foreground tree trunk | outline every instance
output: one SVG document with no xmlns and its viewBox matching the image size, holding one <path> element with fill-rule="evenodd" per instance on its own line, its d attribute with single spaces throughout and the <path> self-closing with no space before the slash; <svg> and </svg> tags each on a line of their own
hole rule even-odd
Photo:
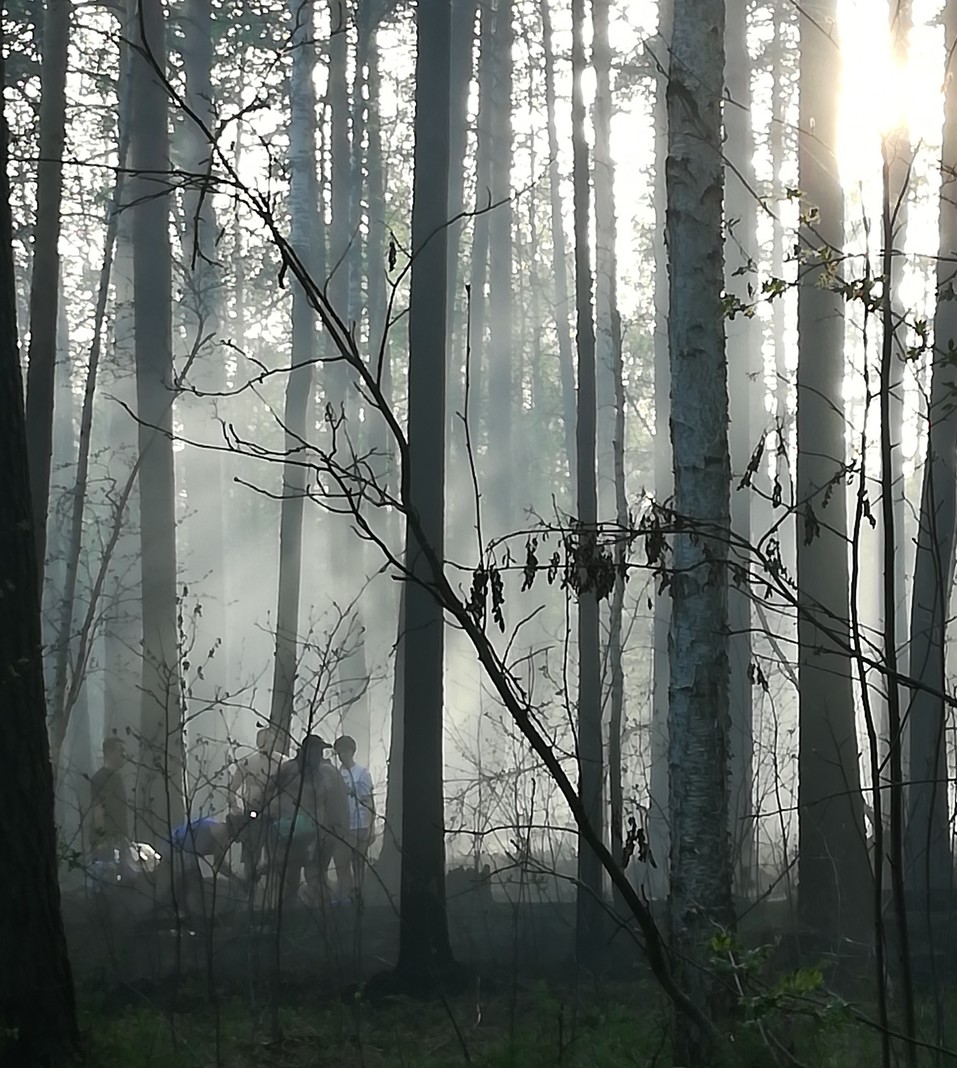
<svg viewBox="0 0 957 1068">
<path fill-rule="evenodd" d="M 727 373 L 722 305 L 724 283 L 722 233 L 723 173 L 721 103 L 724 69 L 724 0 L 675 0 L 668 89 L 667 242 L 670 258 L 669 334 L 671 377 L 671 434 L 675 482 L 675 511 L 692 529 L 674 535 L 669 698 L 669 808 L 671 827 L 671 931 L 677 977 L 700 1011 L 713 1020 L 720 1010 L 719 987 L 708 966 L 708 947 L 717 927 L 732 922 L 728 811 L 729 686 L 727 533 L 730 525 Z M 675 1062 L 701 1067 L 711 1062 L 711 1036 L 676 1019 Z"/>
<path fill-rule="evenodd" d="M 957 244 L 957 206 L 954 199 L 957 153 L 957 85 L 951 75 L 946 82 L 940 197 L 940 257 L 937 264 L 937 302 L 934 323 L 934 345 L 927 447 L 923 476 L 911 611 L 910 676 L 929 690 L 912 690 L 906 712 L 910 758 L 905 839 L 905 873 L 908 895 L 915 908 L 925 905 L 928 894 L 948 901 L 952 880 L 945 732 L 947 716 L 942 696 L 946 691 L 945 656 L 946 629 L 954 580 L 954 560 L 957 541 L 957 415 L 952 408 L 957 375 L 952 354 L 957 344 L 957 305 L 951 295 L 953 280 L 953 257 Z M 948 0 L 944 14 L 946 55 L 951 57 L 957 42 L 957 0 Z"/>
<path fill-rule="evenodd" d="M 73 985 L 62 921 L 57 874 L 53 781 L 47 737 L 41 647 L 39 570 L 31 507 L 22 383 L 16 329 L 16 305 L 7 165 L 7 129 L 0 118 L 0 468 L 4 473 L 4 497 L 0 515 L 0 586 L 4 608 L 0 616 L 0 707 L 3 711 L 0 771 L 0 855 L 4 856 L 5 872 L 0 888 L 0 1061 L 7 1068 L 52 1068 L 70 1062 L 79 1051 Z M 0 85 L 3 81 L 3 64 L 0 58 Z"/>
<path fill-rule="evenodd" d="M 842 298 L 828 285 L 828 259 L 843 248 L 843 200 L 835 154 L 837 99 L 833 90 L 840 77 L 840 54 L 836 44 L 837 9 L 834 0 L 823 0 L 801 7 L 799 182 L 806 198 L 801 211 L 807 220 L 815 208 L 820 216 L 800 228 L 802 246 L 823 253 L 802 266 L 798 300 L 799 358 L 797 377 L 797 548 L 800 734 L 799 779 L 799 916 L 805 925 L 830 939 L 870 936 L 870 873 L 865 843 L 857 738 L 849 656 L 849 599 L 843 384 L 844 319 Z"/>
<path fill-rule="evenodd" d="M 143 632 L 139 778 L 137 792 L 137 813 L 152 841 L 158 840 L 181 821 L 184 809 L 183 725 L 177 624 L 176 501 L 172 432 L 173 382 L 172 378 L 171 295 L 172 280 L 169 232 L 169 150 L 167 92 L 161 80 L 167 70 L 163 0 L 134 0 L 133 37 L 135 47 L 131 65 L 131 162 L 130 201 L 136 205 L 133 211 L 134 322 L 138 423 Z"/>
<path fill-rule="evenodd" d="M 27 382 L 26 421 L 35 534 L 41 583 L 45 560 L 53 431 L 59 283 L 59 258 L 58 245 L 60 233 L 63 159 L 65 132 L 67 57 L 72 0 L 47 0 L 44 22 L 42 66 L 42 91 L 39 121 L 39 160 L 37 168 L 37 196 L 33 266 L 30 293 L 30 337 Z"/>
<path fill-rule="evenodd" d="M 450 10 L 447 0 L 418 0 L 417 15 L 416 97 L 412 239 L 413 260 L 409 318 L 409 441 L 402 486 L 408 508 L 420 522 L 424 544 L 420 544 L 411 522 L 407 528 L 407 564 L 412 577 L 405 590 L 405 626 L 400 653 L 405 657 L 400 940 L 398 974 L 417 981 L 432 981 L 452 964 L 446 911 L 443 773 L 444 667 L 443 609 L 432 590 L 432 571 L 424 548 L 430 548 L 441 562 L 444 558 L 444 529 L 447 235 L 445 224 L 448 201 L 450 96 Z"/>
</svg>

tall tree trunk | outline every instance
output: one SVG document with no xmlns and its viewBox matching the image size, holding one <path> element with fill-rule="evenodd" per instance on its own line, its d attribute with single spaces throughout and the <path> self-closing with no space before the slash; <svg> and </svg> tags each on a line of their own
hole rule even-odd
<svg viewBox="0 0 957 1068">
<path fill-rule="evenodd" d="M 494 201 L 490 185 L 494 144 L 492 128 L 495 120 L 493 82 L 496 75 L 495 42 L 495 15 L 491 0 L 480 5 L 480 44 L 477 68 L 478 96 L 478 114 L 476 122 L 476 174 L 473 228 L 469 278 L 470 316 L 468 339 L 470 366 L 466 369 L 470 379 L 469 400 L 471 410 L 467 413 L 474 449 L 482 441 L 484 412 L 486 351 L 485 339 L 487 320 L 486 303 L 486 288 L 489 274 L 490 206 Z"/>
<path fill-rule="evenodd" d="M 612 101 L 609 19 L 610 0 L 595 0 L 592 7 L 593 31 L 593 62 L 597 78 L 594 105 L 594 172 L 596 252 L 596 355 L 598 515 L 603 522 L 613 517 L 620 528 L 626 529 L 629 520 L 624 481 L 624 434 L 625 424 L 621 326 L 617 300 L 616 208 L 614 188 L 615 170 L 611 146 Z M 610 706 L 608 755 L 609 763 L 610 846 L 617 863 L 622 864 L 624 846 L 621 741 L 624 713 L 624 676 L 622 660 L 622 620 L 625 588 L 624 543 L 619 541 L 614 550 L 618 569 L 609 608 L 606 653 L 607 675 L 604 681 Z"/>
<path fill-rule="evenodd" d="M 135 13 L 133 23 L 131 165 L 130 197 L 133 202 L 134 318 L 139 451 L 140 527 L 143 626 L 142 701 L 137 815 L 154 841 L 165 835 L 170 824 L 176 826 L 183 816 L 183 728 L 177 624 L 176 501 L 172 433 L 172 280 L 169 229 L 169 148 L 167 92 L 161 80 L 167 70 L 163 0 L 133 0 Z"/>
<path fill-rule="evenodd" d="M 751 120 L 751 65 L 747 45 L 747 0 L 727 0 L 727 100 L 724 107 L 726 139 L 725 154 L 735 171 L 727 167 L 725 213 L 728 234 L 725 269 L 727 290 L 747 305 L 756 286 L 757 231 L 754 169 L 753 165 L 754 141 Z M 751 595 L 747 582 L 735 582 L 729 592 L 730 661 L 731 761 L 730 829 L 736 891 L 745 898 L 751 894 L 756 860 L 754 836 L 752 696 L 749 675 L 751 660 Z M 759 326 L 753 319 L 739 313 L 727 325 L 727 361 L 731 387 L 729 391 L 730 439 L 734 491 L 731 500 L 732 529 L 737 536 L 751 542 L 751 490 L 740 487 L 762 426 L 751 426 L 754 393 L 764 394 Z"/>
<path fill-rule="evenodd" d="M 141 563 L 139 537 L 139 491 L 134 483 L 128 500 L 114 521 L 120 524 L 120 534 L 110 562 L 106 581 L 104 619 L 104 734 L 137 728 L 138 714 L 133 712 L 141 702 L 141 660 L 137 653 L 142 643 Z M 130 414 L 136 406 L 133 277 L 133 240 L 131 210 L 120 210 L 117 222 L 117 245 L 114 269 L 113 350 L 104 366 L 104 393 L 111 395 L 106 419 L 107 435 L 112 450 L 111 477 L 119 486 L 126 485 L 136 458 L 136 425 Z M 121 103 L 119 114 L 121 126 L 130 109 Z"/>
<path fill-rule="evenodd" d="M 829 286 L 823 255 L 839 254 L 843 246 L 843 201 L 836 156 L 837 98 L 832 90 L 840 75 L 840 55 L 836 40 L 837 16 L 835 0 L 817 0 L 800 11 L 801 68 L 800 73 L 799 183 L 807 198 L 801 209 L 806 221 L 817 208 L 819 218 L 802 224 L 799 239 L 805 247 L 823 252 L 802 266 L 798 298 L 799 357 L 797 377 L 797 481 L 798 539 L 797 550 L 800 732 L 799 779 L 799 916 L 805 924 L 832 939 L 869 936 L 870 874 L 865 842 L 855 714 L 848 654 L 849 598 L 845 480 L 844 353 L 843 299 Z"/>
<path fill-rule="evenodd" d="M 700 1010 L 713 1020 L 719 1010 L 720 987 L 707 966 L 708 947 L 716 926 L 730 924 L 732 917 L 728 817 L 729 694 L 727 533 L 730 525 L 727 370 L 722 305 L 724 282 L 722 236 L 723 171 L 721 105 L 724 74 L 724 0 L 674 0 L 668 89 L 667 244 L 670 260 L 669 340 L 671 375 L 671 431 L 675 480 L 675 510 L 688 529 L 673 536 L 672 618 L 669 639 L 669 811 L 671 826 L 671 935 L 677 976 Z M 676 1020 L 675 1060 L 697 1067 L 711 1063 L 710 1037 Z"/>
<path fill-rule="evenodd" d="M 65 133 L 67 57 L 72 0 L 47 0 L 44 22 L 41 75 L 42 87 L 39 122 L 39 161 L 37 167 L 37 195 L 33 248 L 33 266 L 30 293 L 30 339 L 28 355 L 26 418 L 34 524 L 41 584 L 45 561 L 54 411 L 57 315 L 60 271 L 58 245 L 60 234 L 63 160 Z"/>
<path fill-rule="evenodd" d="M 469 127 L 468 107 L 469 91 L 473 68 L 476 17 L 479 0 L 452 0 L 451 68 L 452 74 L 451 97 L 449 220 L 455 219 L 465 210 L 464 189 L 465 163 Z M 456 368 L 449 381 L 449 444 L 453 447 L 459 436 L 456 413 L 462 411 L 464 386 L 460 355 L 464 346 L 457 345 L 460 300 L 459 285 L 460 266 L 459 255 L 463 221 L 449 225 L 449 259 L 447 271 L 448 307 L 448 338 L 451 368 Z"/>
<path fill-rule="evenodd" d="M 307 407 L 312 388 L 313 365 L 317 352 L 314 311 L 300 283 L 293 281 L 291 364 L 286 386 L 284 418 L 287 458 L 283 466 L 283 485 L 280 524 L 279 580 L 271 722 L 282 730 L 286 747 L 293 710 L 297 671 L 300 590 L 302 561 L 302 520 L 306 481 L 301 442 L 307 439 Z M 316 105 L 314 82 L 315 57 L 314 0 L 289 0 L 293 62 L 289 85 L 290 194 L 289 199 L 291 245 L 315 280 L 316 276 L 318 229 L 318 190 L 315 135 Z"/>
<path fill-rule="evenodd" d="M 75 1060 L 79 1044 L 73 984 L 61 914 L 57 870 L 53 782 L 47 738 L 41 646 L 39 565 L 31 505 L 25 418 L 16 325 L 16 304 L 7 159 L 7 126 L 0 116 L 0 468 L 4 473 L 4 501 L 0 513 L 0 581 L 6 609 L 0 617 L 0 702 L 4 717 L 4 740 L 0 750 L 0 854 L 5 858 L 6 874 L 0 882 L 0 943 L 4 962 L 0 970 L 0 1062 L 13 1068 L 55 1067 Z M 0 56 L 0 84 L 4 84 L 3 60 Z"/>
<path fill-rule="evenodd" d="M 494 67 L 491 82 L 491 168 L 490 183 L 492 202 L 497 205 L 491 213 L 489 255 L 489 332 L 487 424 L 490 491 L 485 500 L 491 502 L 492 513 L 486 525 L 492 536 L 500 536 L 514 527 L 515 484 L 520 478 L 521 466 L 515 464 L 513 453 L 513 411 L 516 405 L 513 393 L 512 308 L 512 226 L 511 177 L 512 161 L 513 9 L 512 0 L 496 0 L 492 42 Z"/>
<path fill-rule="evenodd" d="M 137 480 L 133 475 L 128 499 L 113 520 L 118 526 L 119 535 L 109 563 L 104 590 L 103 645 L 104 736 L 137 729 L 141 696 L 142 601 L 141 596 L 142 575 L 138 521 L 139 499 Z M 110 396 L 104 418 L 111 454 L 110 476 L 120 487 L 128 484 L 136 458 L 136 424 L 130 413 L 136 410 L 133 235 L 131 211 L 121 209 L 130 202 L 128 178 L 124 178 L 123 192 L 117 199 L 115 259 L 113 269 L 112 345 L 103 362 L 103 389 L 93 392 L 93 404 L 103 404 L 103 395 Z M 131 128 L 133 50 L 130 44 L 135 31 L 135 6 L 129 3 L 117 16 L 120 34 L 120 54 L 117 110 L 118 138 L 123 166 L 128 166 Z M 94 749 L 98 754 L 100 739 L 93 739 Z"/>
<path fill-rule="evenodd" d="M 216 394 L 225 390 L 226 376 L 219 336 L 223 319 L 223 276 L 219 247 L 219 226 L 213 204 L 213 186 L 210 179 L 212 151 L 207 132 L 215 129 L 214 89 L 212 82 L 213 52 L 212 0 L 187 0 L 182 21 L 182 53 L 186 79 L 186 104 L 199 123 L 186 115 L 183 130 L 186 165 L 193 177 L 184 197 L 185 231 L 182 236 L 186 269 L 185 317 L 188 351 L 196 354 L 188 376 L 189 384 L 205 396 L 184 398 L 182 415 L 189 440 L 217 445 L 220 437 L 215 419 Z M 211 784 L 225 768 L 226 725 L 217 702 L 227 682 L 227 643 L 224 516 L 224 488 L 222 454 L 215 448 L 195 448 L 186 457 L 186 484 L 191 507 L 186 529 L 189 552 L 185 562 L 186 580 L 190 593 L 203 607 L 195 618 L 195 646 L 191 659 L 202 671 L 201 690 L 191 687 L 200 713 L 190 710 L 190 751 L 198 763 L 193 767 L 205 784 Z"/>
<path fill-rule="evenodd" d="M 558 355 L 562 394 L 562 407 L 566 454 L 570 485 L 576 482 L 575 414 L 576 410 L 575 379 L 569 318 L 570 301 L 567 272 L 567 258 L 563 207 L 561 194 L 556 120 L 555 60 L 552 42 L 552 32 L 549 0 L 539 0 L 544 56 L 544 75 L 549 156 L 550 215 L 553 257 L 552 261 L 555 290 L 555 320 L 558 344 Z"/>
<path fill-rule="evenodd" d="M 94 412 L 106 313 L 126 170 L 129 136 L 128 111 L 128 68 L 124 61 L 120 84 L 120 124 L 116 176 L 109 210 L 95 315 L 93 339 L 90 348 L 80 417 L 76 469 L 71 499 L 69 528 L 63 589 L 60 597 L 54 663 L 54 678 L 49 712 L 51 758 L 55 777 L 60 773 L 59 756 L 72 712 L 71 694 L 78 693 L 76 674 L 82 667 L 74 657 L 73 679 L 67 687 L 76 609 L 76 588 L 83 547 L 83 523 L 87 495 Z M 95 756 L 98 747 L 92 738 Z M 115 566 L 112 558 L 107 566 Z"/>
<path fill-rule="evenodd" d="M 885 681 L 889 749 L 887 764 L 889 772 L 889 854 L 896 927 L 896 944 L 903 1005 L 904 1032 L 908 1039 L 907 1052 L 910 1068 L 916 1068 L 917 1060 L 915 1006 L 910 957 L 910 941 L 905 893 L 903 853 L 903 795 L 901 693 L 897 684 L 898 666 L 898 638 L 897 541 L 895 487 L 895 468 L 900 472 L 900 418 L 895 428 L 892 417 L 893 391 L 892 378 L 899 360 L 895 351 L 894 302 L 896 268 L 894 250 L 896 211 L 892 203 L 892 173 L 893 137 L 884 140 L 882 228 L 882 343 L 879 385 L 880 419 L 881 550 L 883 577 L 881 615 L 883 633 L 882 650 L 887 676 Z M 883 830 L 882 795 L 878 787 L 874 805 L 875 832 L 879 821 Z M 882 879 L 875 876 L 875 910 L 883 908 Z M 883 835 L 875 834 L 875 865 L 883 862 Z M 876 738 L 871 737 L 872 774 L 878 778 Z M 890 1064 L 889 1044 L 884 1042 L 885 1063 Z M 899 200 L 905 189 L 902 184 L 897 191 Z M 875 930 L 875 941 L 884 934 Z M 881 1021 L 886 1028 L 886 1014 Z M 872 717 L 869 727 L 875 729 Z"/>
<path fill-rule="evenodd" d="M 584 36 L 585 0 L 572 0 L 572 123 L 578 378 L 576 438 L 577 496 L 577 528 L 574 535 L 583 561 L 597 558 L 598 518 L 596 454 L 596 392 L 595 339 L 592 298 L 593 288 L 589 242 L 590 205 L 589 166 L 582 81 L 585 68 Z M 579 795 L 591 829 L 600 839 L 603 835 L 603 768 L 599 596 L 594 578 L 578 590 L 578 737 Z M 592 964 L 599 950 L 603 891 L 602 867 L 598 855 L 579 831 L 576 921 L 576 957 L 581 964 Z"/>
<path fill-rule="evenodd" d="M 431 590 L 432 572 L 427 547 L 441 563 L 444 559 L 444 535 L 447 231 L 445 226 L 448 201 L 450 101 L 450 9 L 447 0 L 419 0 L 417 11 L 416 100 L 412 226 L 412 270 L 409 318 L 409 438 L 403 484 L 407 515 L 407 564 L 412 578 L 405 590 L 406 627 L 402 640 L 405 661 L 400 940 L 398 970 L 401 975 L 429 980 L 452 963 L 446 910 L 443 770 L 444 674 L 443 609 Z"/>
<path fill-rule="evenodd" d="M 924 465 L 910 623 L 910 677 L 929 690 L 912 689 L 906 714 L 910 761 L 905 850 L 907 893 L 916 906 L 949 894 L 953 882 L 947 793 L 948 783 L 945 736 L 947 714 L 941 695 L 946 692 L 945 642 L 954 578 L 954 561 L 957 542 L 957 417 L 952 408 L 957 379 L 952 353 L 957 344 L 957 306 L 951 296 L 953 284 L 953 256 L 957 246 L 957 207 L 954 197 L 957 156 L 957 84 L 952 76 L 957 35 L 957 0 L 948 0 L 944 9 L 945 54 L 948 58 L 942 152 L 939 226 L 940 232 L 933 358 L 926 459 Z"/>
<path fill-rule="evenodd" d="M 670 501 L 674 488 L 671 447 L 669 432 L 671 371 L 669 356 L 669 268 L 665 237 L 666 215 L 666 172 L 668 118 L 666 101 L 673 0 L 660 0 L 658 28 L 655 41 L 656 57 L 664 69 L 658 73 L 654 105 L 654 154 L 655 158 L 654 197 L 655 231 L 654 323 L 653 346 L 655 431 L 654 448 L 654 481 L 656 502 L 663 507 Z M 643 874 L 643 881 L 651 897 L 666 898 L 668 890 L 668 858 L 670 850 L 670 836 L 668 816 L 669 779 L 668 756 L 668 689 L 669 671 L 668 640 L 671 612 L 671 597 L 659 592 L 654 603 L 653 638 L 653 699 L 651 720 L 648 837 L 651 862 Z"/>
</svg>

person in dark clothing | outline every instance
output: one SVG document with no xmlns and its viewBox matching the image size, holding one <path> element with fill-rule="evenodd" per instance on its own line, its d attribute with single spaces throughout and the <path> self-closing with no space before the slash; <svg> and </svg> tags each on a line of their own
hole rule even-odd
<svg viewBox="0 0 957 1068">
<path fill-rule="evenodd" d="M 122 768 L 126 760 L 124 741 L 120 737 L 113 735 L 105 739 L 103 746 L 103 765 L 93 776 L 90 783 L 90 804 L 89 821 L 91 850 L 95 858 L 111 859 L 116 851 L 124 852 L 129 847 L 130 835 L 130 816 L 125 783 L 122 774 Z"/>
</svg>

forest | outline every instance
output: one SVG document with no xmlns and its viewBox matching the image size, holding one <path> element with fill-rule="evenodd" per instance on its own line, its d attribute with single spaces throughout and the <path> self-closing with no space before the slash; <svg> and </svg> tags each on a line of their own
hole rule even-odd
<svg viewBox="0 0 957 1068">
<path fill-rule="evenodd" d="M 957 1061 L 956 715 L 952 612 L 957 535 L 957 0 L 7 0 L 3 3 L 0 268 L 0 1068 L 364 1068 L 477 1066 L 935 1068 Z"/>
</svg>

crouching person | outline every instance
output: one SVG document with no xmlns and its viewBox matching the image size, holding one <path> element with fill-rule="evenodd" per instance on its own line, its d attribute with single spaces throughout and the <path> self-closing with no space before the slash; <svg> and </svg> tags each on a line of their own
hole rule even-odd
<svg viewBox="0 0 957 1068">
<path fill-rule="evenodd" d="M 212 915 L 215 899 L 206 899 L 204 867 L 211 873 L 214 887 L 217 876 L 226 870 L 226 861 L 230 846 L 239 830 L 239 820 L 231 815 L 224 818 L 210 816 L 189 819 L 173 831 L 171 837 L 171 850 L 173 869 L 173 892 L 177 908 L 189 916 L 208 917 Z"/>
</svg>

